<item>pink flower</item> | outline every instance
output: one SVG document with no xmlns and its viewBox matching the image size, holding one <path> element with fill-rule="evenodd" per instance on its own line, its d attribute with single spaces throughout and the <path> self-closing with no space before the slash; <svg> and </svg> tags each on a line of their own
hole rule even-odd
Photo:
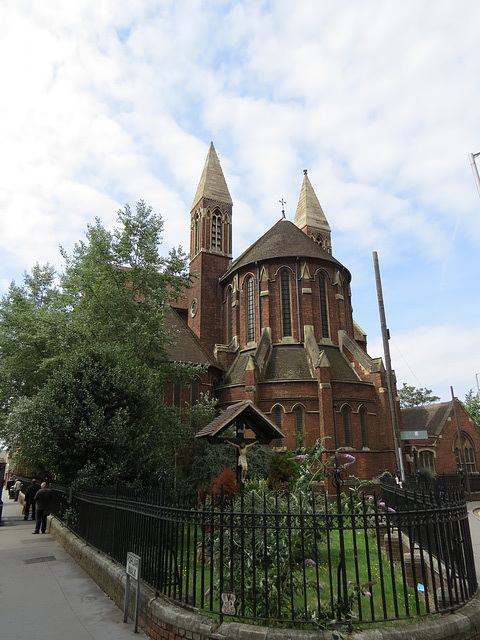
<svg viewBox="0 0 480 640">
<path fill-rule="evenodd" d="M 371 592 L 367 591 L 365 591 L 364 590 L 363 595 L 367 597 L 371 597 L 372 593 L 371 595 Z"/>
<path fill-rule="evenodd" d="M 344 466 L 346 467 L 352 464 L 356 459 L 355 457 L 349 454 L 343 454 L 344 459 L 345 457 L 346 462 L 344 462 Z"/>
<path fill-rule="evenodd" d="M 302 461 L 308 458 L 308 454 L 298 454 L 300 455 L 296 455 L 295 458 L 296 459 L 300 461 Z"/>
</svg>

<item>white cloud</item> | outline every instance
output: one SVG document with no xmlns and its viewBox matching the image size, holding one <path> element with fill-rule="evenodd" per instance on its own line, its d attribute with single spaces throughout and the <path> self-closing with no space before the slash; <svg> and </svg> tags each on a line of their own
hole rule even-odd
<svg viewBox="0 0 480 640">
<path fill-rule="evenodd" d="M 417 387 L 428 388 L 443 401 L 451 400 L 451 386 L 456 397 L 463 401 L 468 391 L 476 386 L 475 374 L 479 368 L 477 344 L 477 337 L 480 331 L 480 325 L 468 326 L 458 324 L 454 325 L 421 326 L 407 332 L 391 336 L 390 347 L 392 366 L 396 374 L 397 384 L 400 389 L 403 383 Z M 379 337 L 369 341 L 371 355 L 383 354 L 383 344 Z"/>
<path fill-rule="evenodd" d="M 94 0 L 31 2 L 19 0 L 0 5 L 0 81 L 4 95 L 0 107 L 0 213 L 0 287 L 39 261 L 59 265 L 58 244 L 70 249 L 97 215 L 110 227 L 120 206 L 143 199 L 165 217 L 165 248 L 180 244 L 189 249 L 189 211 L 210 140 L 214 141 L 234 202 L 234 248 L 237 255 L 280 218 L 280 199 L 284 198 L 288 217 L 293 220 L 305 167 L 332 227 L 334 255 L 352 271 L 356 318 L 371 334 L 377 334 L 377 314 L 371 252 L 379 251 L 391 328 L 399 335 L 409 336 L 422 354 L 422 340 L 416 342 L 416 327 L 460 326 L 456 354 L 462 354 L 461 340 L 472 345 L 458 360 L 470 376 L 480 367 L 479 352 L 465 334 L 471 318 L 478 318 L 479 306 L 475 277 L 480 267 L 480 206 L 467 155 L 480 149 L 478 130 L 480 5 L 474 0 L 464 0 L 461 9 L 446 1 L 409 0 L 395 4 L 372 0 L 335 4 L 311 0 L 227 1 L 204 3 L 199 0 L 134 0 L 126 4 Z M 423 386 L 431 387 L 429 357 L 418 359 Z M 431 334 L 439 340 L 445 337 L 435 330 Z"/>
</svg>

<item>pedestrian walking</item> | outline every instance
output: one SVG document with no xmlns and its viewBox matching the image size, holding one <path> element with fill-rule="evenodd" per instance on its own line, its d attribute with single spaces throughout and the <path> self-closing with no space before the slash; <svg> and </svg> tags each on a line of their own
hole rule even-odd
<svg viewBox="0 0 480 640">
<path fill-rule="evenodd" d="M 30 506 L 32 510 L 32 520 L 36 520 L 36 508 L 35 497 L 37 493 L 40 489 L 40 486 L 37 482 L 35 478 L 33 478 L 30 486 L 26 489 L 25 494 L 24 520 L 28 521 L 29 517 Z"/>
<path fill-rule="evenodd" d="M 40 489 L 36 494 L 34 499 L 36 510 L 36 526 L 33 534 L 39 534 L 41 529 L 42 534 L 46 533 L 47 516 L 49 515 L 49 506 L 52 496 L 52 490 L 47 487 L 47 483 L 43 482 Z"/>
</svg>

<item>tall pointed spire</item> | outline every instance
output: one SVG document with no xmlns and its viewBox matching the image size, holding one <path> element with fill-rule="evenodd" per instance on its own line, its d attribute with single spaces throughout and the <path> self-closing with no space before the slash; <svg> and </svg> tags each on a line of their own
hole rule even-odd
<svg viewBox="0 0 480 640">
<path fill-rule="evenodd" d="M 331 229 L 307 174 L 307 170 L 304 170 L 304 176 L 295 217 L 294 224 L 317 242 L 326 250 L 331 253 Z"/>
<path fill-rule="evenodd" d="M 192 206 L 193 209 L 203 197 L 204 198 L 220 203 L 231 205 L 233 204 L 224 176 L 219 160 L 214 147 L 213 142 L 211 142 L 201 177 L 197 189 Z"/>
</svg>

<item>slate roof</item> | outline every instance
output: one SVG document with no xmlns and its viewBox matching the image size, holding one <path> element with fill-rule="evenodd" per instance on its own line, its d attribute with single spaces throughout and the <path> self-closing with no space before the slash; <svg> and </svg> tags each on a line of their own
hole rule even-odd
<svg viewBox="0 0 480 640">
<path fill-rule="evenodd" d="M 267 443 L 274 439 L 283 438 L 283 434 L 279 428 L 250 400 L 243 400 L 227 407 L 224 411 L 195 435 L 198 438 L 208 437 L 213 438 L 220 436 L 222 432 L 228 428 L 230 424 L 241 416 L 246 423 L 247 427 L 253 430 L 260 441 Z"/>
<path fill-rule="evenodd" d="M 300 344 L 293 344 L 289 345 L 274 345 L 263 376 L 263 381 L 269 382 L 279 380 L 300 381 L 313 380 L 304 347 Z M 337 346 L 319 345 L 319 349 L 325 352 L 329 362 L 332 381 L 358 382 L 359 379 L 348 361 Z M 245 370 L 249 356 L 254 354 L 254 351 L 250 350 L 239 353 L 228 373 L 224 376 L 224 385 L 243 385 L 245 381 Z"/>
<path fill-rule="evenodd" d="M 402 409 L 401 414 L 403 429 L 407 431 L 426 430 L 429 437 L 438 437 L 452 411 L 452 402 L 439 403 L 430 404 L 417 407 Z"/>
<path fill-rule="evenodd" d="M 278 345 L 273 347 L 264 375 L 264 380 L 268 381 L 275 380 L 307 380 L 312 378 L 305 350 L 302 345 Z"/>
<path fill-rule="evenodd" d="M 282 257 L 294 257 L 320 259 L 335 264 L 346 272 L 349 282 L 351 277 L 349 272 L 342 264 L 304 233 L 294 224 L 286 219 L 281 219 L 234 261 L 231 267 L 221 279 L 222 281 L 242 266 L 252 263 Z"/>
<path fill-rule="evenodd" d="M 212 366 L 220 369 L 218 362 L 213 359 L 203 348 L 198 338 L 186 324 L 175 310 L 171 308 L 165 315 L 165 327 L 171 332 L 174 337 L 175 342 L 167 347 L 167 353 L 168 357 L 171 362 L 178 362 Z"/>
</svg>

